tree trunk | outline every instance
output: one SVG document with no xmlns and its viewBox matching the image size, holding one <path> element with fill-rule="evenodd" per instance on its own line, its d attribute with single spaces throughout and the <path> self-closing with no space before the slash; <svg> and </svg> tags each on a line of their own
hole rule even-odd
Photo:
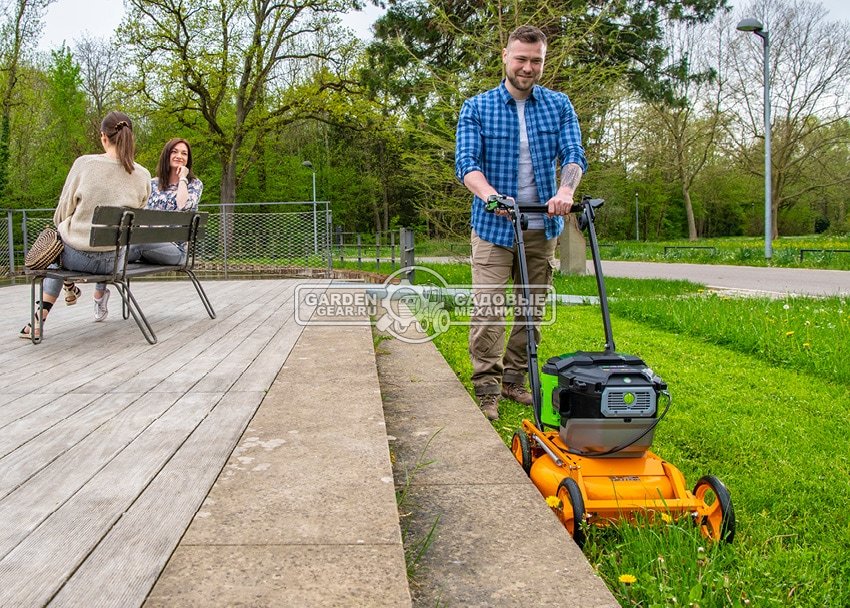
<svg viewBox="0 0 850 608">
<path fill-rule="evenodd" d="M 228 252 L 228 255 L 232 255 L 233 237 L 233 211 L 232 204 L 235 203 L 236 193 L 236 165 L 233 153 L 222 157 L 221 163 L 222 169 L 220 204 L 220 238 L 223 252 Z"/>
<path fill-rule="evenodd" d="M 683 183 L 682 191 L 687 218 L 689 241 L 696 241 L 698 237 L 695 222 L 693 207 L 688 186 Z"/>
<path fill-rule="evenodd" d="M 14 34 L 9 55 L 8 64 L 2 68 L 7 72 L 6 85 L 0 105 L 0 151 L 0 196 L 5 196 L 8 185 L 11 111 L 12 110 L 14 90 L 17 80 L 18 63 L 21 55 L 22 39 L 22 33 L 27 7 L 27 2 L 18 2 L 14 18 Z"/>
<path fill-rule="evenodd" d="M 4 103 L 2 113 L 2 117 L 0 117 L 0 196 L 5 196 L 8 184 L 9 141 L 10 131 L 10 110 Z"/>
</svg>

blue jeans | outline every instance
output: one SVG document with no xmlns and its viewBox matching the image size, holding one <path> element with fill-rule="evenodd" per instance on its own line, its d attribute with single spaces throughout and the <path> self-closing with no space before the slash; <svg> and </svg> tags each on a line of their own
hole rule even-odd
<svg viewBox="0 0 850 608">
<path fill-rule="evenodd" d="M 113 273 L 115 255 L 113 250 L 102 252 L 93 252 L 77 250 L 65 243 L 60 259 L 62 268 L 95 274 L 109 274 Z M 63 285 L 63 280 L 55 278 L 45 278 L 43 282 L 45 295 L 58 297 Z M 106 287 L 106 283 L 96 283 L 96 291 L 103 291 Z M 50 267 L 58 267 L 54 265 Z"/>
<path fill-rule="evenodd" d="M 184 263 L 186 254 L 182 244 L 172 243 L 157 243 L 155 244 L 131 245 L 128 262 L 135 262 L 142 261 L 146 263 L 164 265 L 180 265 Z"/>
</svg>

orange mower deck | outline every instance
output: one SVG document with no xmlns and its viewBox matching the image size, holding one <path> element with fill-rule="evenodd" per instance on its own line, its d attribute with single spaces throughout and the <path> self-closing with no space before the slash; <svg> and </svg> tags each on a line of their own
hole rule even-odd
<svg viewBox="0 0 850 608">
<path fill-rule="evenodd" d="M 531 421 L 523 420 L 522 429 L 514 434 L 511 449 L 520 464 L 544 497 L 556 496 L 559 500 L 558 515 L 565 527 L 579 545 L 584 542 L 585 533 L 580 523 L 585 521 L 587 525 L 604 526 L 620 520 L 635 521 L 638 516 L 650 519 L 665 516 L 677 521 L 687 516 L 698 526 L 703 535 L 710 539 L 732 542 L 735 528 L 734 515 L 728 490 L 715 476 L 705 476 L 699 480 L 692 493 L 686 488 L 684 476 L 677 468 L 649 451 L 638 457 L 612 457 L 598 458 L 571 454 L 556 431 L 540 431 Z"/>
</svg>

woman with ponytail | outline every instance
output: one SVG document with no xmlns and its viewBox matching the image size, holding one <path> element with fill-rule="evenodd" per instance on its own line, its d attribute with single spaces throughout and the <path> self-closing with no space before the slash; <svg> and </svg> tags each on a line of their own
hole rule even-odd
<svg viewBox="0 0 850 608">
<path fill-rule="evenodd" d="M 150 172 L 135 162 L 135 139 L 130 118 L 121 112 L 113 111 L 106 115 L 101 124 L 100 138 L 105 154 L 84 155 L 76 159 L 67 177 L 54 214 L 54 222 L 64 244 L 60 260 L 63 268 L 98 274 L 112 273 L 114 259 L 114 247 L 93 247 L 89 245 L 93 213 L 97 206 L 144 208 L 150 194 Z M 46 278 L 44 282 L 43 317 L 45 321 L 62 289 L 62 280 Z M 105 321 L 108 312 L 107 303 L 110 293 L 105 284 L 98 283 L 95 288 L 95 321 Z M 75 304 L 80 294 L 79 287 L 66 283 L 66 304 Z M 38 330 L 27 324 L 20 333 L 21 338 L 30 339 L 30 332 Z"/>
</svg>

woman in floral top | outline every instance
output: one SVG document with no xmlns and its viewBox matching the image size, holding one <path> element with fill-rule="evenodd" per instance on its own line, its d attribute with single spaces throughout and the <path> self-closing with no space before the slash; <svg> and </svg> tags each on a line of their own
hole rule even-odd
<svg viewBox="0 0 850 608">
<path fill-rule="evenodd" d="M 180 137 L 170 140 L 165 146 L 160 156 L 157 173 L 157 177 L 151 180 L 151 194 L 147 204 L 147 209 L 152 209 L 172 211 L 195 210 L 203 190 L 203 183 L 192 173 L 192 153 L 188 142 Z"/>
<path fill-rule="evenodd" d="M 149 209 L 172 211 L 188 211 L 196 209 L 203 190 L 203 183 L 192 173 L 192 156 L 190 144 L 183 138 L 174 138 L 167 142 L 160 156 L 157 171 L 157 177 L 151 180 L 151 194 L 145 207 Z M 168 243 L 162 244 L 131 246 L 129 262 L 142 261 L 155 264 L 176 265 L 183 263 L 185 256 L 185 248 L 183 243 Z"/>
</svg>

